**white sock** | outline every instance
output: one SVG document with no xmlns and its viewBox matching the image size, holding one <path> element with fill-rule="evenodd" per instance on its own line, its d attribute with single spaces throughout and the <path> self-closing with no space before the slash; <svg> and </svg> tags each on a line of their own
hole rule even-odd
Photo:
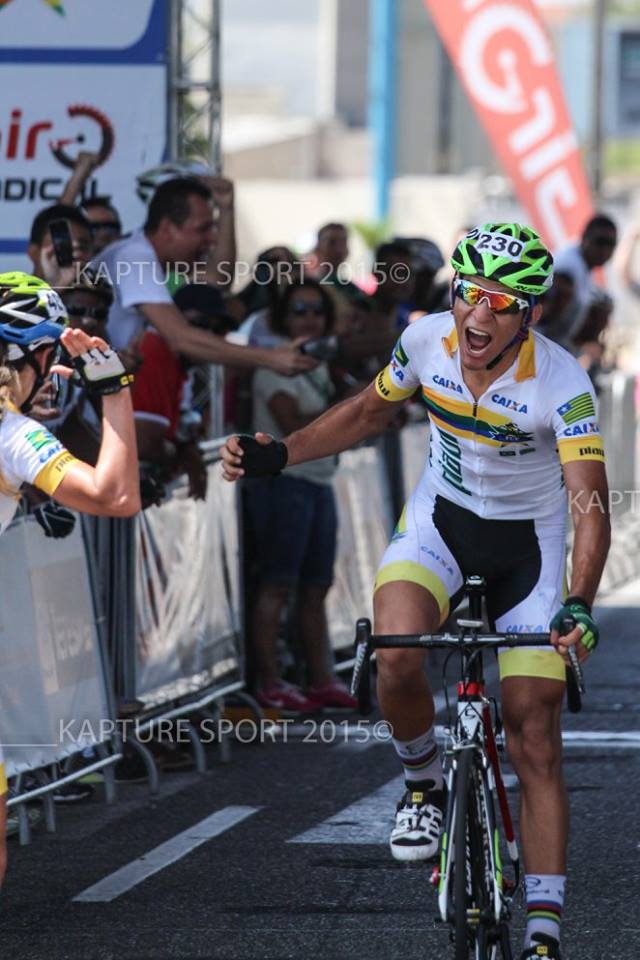
<svg viewBox="0 0 640 960">
<path fill-rule="evenodd" d="M 540 933 L 560 940 L 560 925 L 562 914 L 566 877 L 565 875 L 544 875 L 526 874 L 525 879 L 525 884 L 527 904 L 527 924 L 524 942 L 526 948 L 536 945 L 532 938 L 533 934 Z"/>
<path fill-rule="evenodd" d="M 393 739 L 394 746 L 404 768 L 405 779 L 408 785 L 429 780 L 433 781 L 434 789 L 441 789 L 443 785 L 443 779 L 442 768 L 438 749 L 435 739 L 434 729 L 432 725 L 426 732 L 411 740 L 404 741 Z"/>
</svg>

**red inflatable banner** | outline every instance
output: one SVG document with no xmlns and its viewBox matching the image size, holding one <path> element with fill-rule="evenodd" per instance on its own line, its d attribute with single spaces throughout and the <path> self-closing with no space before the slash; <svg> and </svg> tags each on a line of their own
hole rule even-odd
<svg viewBox="0 0 640 960">
<path fill-rule="evenodd" d="M 532 0 L 423 0 L 496 153 L 513 182 L 515 190 L 532 223 L 553 250 L 577 238 L 593 210 L 591 193 L 555 66 L 553 49 L 549 37 Z"/>
</svg>

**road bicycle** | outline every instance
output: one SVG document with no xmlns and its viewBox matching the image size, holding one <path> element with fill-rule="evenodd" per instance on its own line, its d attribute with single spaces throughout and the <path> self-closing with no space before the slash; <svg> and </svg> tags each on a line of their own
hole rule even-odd
<svg viewBox="0 0 640 960">
<path fill-rule="evenodd" d="M 447 650 L 443 671 L 444 678 L 451 658 L 459 658 L 456 711 L 445 692 L 449 721 L 445 729 L 444 775 L 447 792 L 447 804 L 438 862 L 430 878 L 437 889 L 439 918 L 449 926 L 456 960 L 512 960 L 509 930 L 513 899 L 520 885 L 519 853 L 500 764 L 502 722 L 497 701 L 486 697 L 482 653 L 504 648 L 550 645 L 550 633 L 485 633 L 482 611 L 485 583 L 482 577 L 472 576 L 465 580 L 465 591 L 469 600 L 469 618 L 457 620 L 459 634 L 372 636 L 370 620 L 359 620 L 356 629 L 356 646 L 351 695 L 358 696 L 360 709 L 365 714 L 371 711 L 370 658 L 375 649 L 408 647 Z M 567 694 L 570 711 L 579 712 L 584 688 L 583 675 L 574 649 L 570 647 L 571 668 L 567 668 Z M 511 865 L 510 876 L 505 875 L 502 853 L 505 848 Z M 576 624 L 571 617 L 563 622 L 562 633 L 568 633 Z M 501 826 L 495 816 L 499 810 Z"/>
</svg>

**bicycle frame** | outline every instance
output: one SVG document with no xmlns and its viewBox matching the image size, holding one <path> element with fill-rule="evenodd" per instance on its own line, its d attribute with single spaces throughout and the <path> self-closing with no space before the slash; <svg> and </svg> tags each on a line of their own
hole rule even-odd
<svg viewBox="0 0 640 960">
<path fill-rule="evenodd" d="M 434 869 L 432 881 L 438 888 L 438 908 L 441 920 L 455 927 L 456 955 L 468 957 L 467 936 L 476 943 L 476 957 L 495 957 L 499 943 L 505 960 L 511 959 L 507 924 L 510 917 L 510 905 L 520 880 L 519 853 L 500 765 L 490 702 L 486 697 L 482 663 L 482 650 L 487 649 L 550 645 L 549 634 L 484 634 L 481 614 L 484 580 L 479 577 L 468 577 L 465 584 L 470 603 L 470 619 L 458 619 L 459 634 L 372 636 L 369 620 L 359 620 L 356 629 L 356 648 L 351 690 L 358 698 L 361 712 L 366 715 L 372 710 L 370 687 L 370 655 L 375 649 L 396 648 L 445 649 L 462 657 L 461 679 L 457 685 L 456 721 L 448 730 L 450 741 L 444 755 L 452 760 L 446 775 L 448 799 L 438 867 Z M 467 893 L 452 905 L 451 881 L 455 874 L 455 849 L 464 849 L 465 880 L 461 881 L 458 873 L 458 893 L 461 883 L 473 893 L 474 873 L 471 822 L 475 824 L 474 841 L 477 847 L 478 831 L 487 838 L 482 853 L 488 867 L 483 878 L 484 891 L 475 902 L 491 904 L 491 915 L 482 914 L 478 906 L 468 908 Z M 464 838 L 461 844 L 455 839 L 458 768 L 461 762 L 467 776 L 471 796 L 479 795 L 479 809 L 469 812 L 467 794 L 463 793 Z M 570 648 L 571 668 L 567 668 L 567 690 L 569 709 L 577 713 L 581 708 L 580 694 L 585 691 L 582 674 L 574 649 Z M 494 793 L 498 801 L 505 840 L 514 875 L 512 882 L 505 879 L 500 850 L 500 834 L 494 811 Z M 566 634 L 576 626 L 569 617 L 562 626 Z M 463 757 L 472 756 L 471 767 Z"/>
</svg>

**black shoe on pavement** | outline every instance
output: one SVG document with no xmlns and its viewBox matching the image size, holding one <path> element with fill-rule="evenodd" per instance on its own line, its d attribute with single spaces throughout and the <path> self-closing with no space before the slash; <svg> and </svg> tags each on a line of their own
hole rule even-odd
<svg viewBox="0 0 640 960">
<path fill-rule="evenodd" d="M 135 753 L 127 754 L 119 761 L 115 764 L 114 771 L 115 781 L 119 783 L 141 783 L 147 781 L 149 776 L 145 762 L 139 754 Z"/>
<path fill-rule="evenodd" d="M 543 960 L 561 960 L 561 956 L 559 946 L 559 942 L 554 938 L 541 933 L 531 935 L 531 939 L 537 943 L 523 951 L 519 960 L 536 960 L 536 958 L 543 958 Z"/>
</svg>

